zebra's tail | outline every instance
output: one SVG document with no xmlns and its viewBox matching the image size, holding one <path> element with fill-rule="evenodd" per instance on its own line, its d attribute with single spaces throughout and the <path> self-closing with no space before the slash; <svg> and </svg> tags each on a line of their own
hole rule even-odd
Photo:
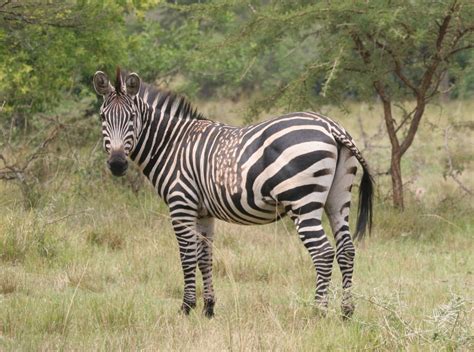
<svg viewBox="0 0 474 352">
<path fill-rule="evenodd" d="M 373 210 L 372 212 L 373 198 L 373 188 L 374 180 L 370 173 L 367 163 L 361 154 L 350 135 L 338 125 L 332 125 L 332 131 L 333 135 L 338 142 L 348 148 L 360 163 L 363 169 L 363 174 L 359 189 L 359 199 L 358 214 L 355 234 L 354 235 L 354 239 L 362 239 L 366 232 L 367 227 L 371 232 L 372 222 L 372 218 Z"/>
<path fill-rule="evenodd" d="M 367 168 L 362 164 L 363 170 L 363 174 L 360 185 L 359 190 L 359 199 L 358 214 L 355 234 L 354 235 L 354 239 L 362 239 L 366 232 L 367 227 L 371 232 L 372 222 L 372 216 L 373 212 L 372 208 L 373 202 L 373 179 Z"/>
</svg>

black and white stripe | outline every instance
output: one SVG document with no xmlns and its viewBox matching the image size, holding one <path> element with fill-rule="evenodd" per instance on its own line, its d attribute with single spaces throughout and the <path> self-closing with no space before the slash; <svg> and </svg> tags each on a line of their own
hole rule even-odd
<svg viewBox="0 0 474 352">
<path fill-rule="evenodd" d="M 300 238 L 310 254 L 317 272 L 316 301 L 324 309 L 327 305 L 327 291 L 330 281 L 334 256 L 342 272 L 344 293 L 343 302 L 343 314 L 348 317 L 354 311 L 350 293 L 355 252 L 349 229 L 349 215 L 352 186 L 359 162 L 364 170 L 360 190 L 359 213 L 356 235 L 363 235 L 366 226 L 371 224 L 372 192 L 372 180 L 366 163 L 349 134 L 339 125 L 327 117 L 311 112 L 292 113 L 247 127 L 240 128 L 217 123 L 206 119 L 195 111 L 185 99 L 141 83 L 136 73 L 124 77 L 118 70 L 114 89 L 103 72 L 97 72 L 93 79 L 96 91 L 105 97 L 101 112 L 105 148 L 111 158 L 125 160 L 125 155 L 137 164 L 169 207 L 173 227 L 178 240 L 184 276 L 184 296 L 182 310 L 187 313 L 196 305 L 195 277 L 198 266 L 204 281 L 204 311 L 207 316 L 212 316 L 215 300 L 212 281 L 213 218 L 244 225 L 270 223 L 287 215 L 294 221 Z M 323 211 L 328 215 L 336 243 L 336 251 L 330 244 L 321 223 Z M 117 171 L 111 167 L 113 174 L 121 175 L 122 168 Z"/>
</svg>

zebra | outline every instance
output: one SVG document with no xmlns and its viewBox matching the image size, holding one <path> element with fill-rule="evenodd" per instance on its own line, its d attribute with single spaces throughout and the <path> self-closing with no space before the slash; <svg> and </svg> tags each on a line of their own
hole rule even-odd
<svg viewBox="0 0 474 352">
<path fill-rule="evenodd" d="M 367 164 L 348 132 L 330 118 L 314 112 L 296 112 L 244 127 L 236 127 L 208 120 L 183 97 L 142 82 L 136 73 L 126 73 L 117 68 L 114 86 L 104 72 L 98 70 L 93 77 L 94 90 L 104 99 L 100 109 L 104 149 L 108 155 L 107 165 L 114 176 L 123 176 L 126 172 L 129 159 L 136 163 L 168 207 L 172 226 L 177 238 L 184 279 L 184 291 L 181 311 L 187 315 L 196 305 L 196 269 L 200 270 L 203 280 L 204 316 L 213 317 L 216 300 L 213 287 L 212 266 L 212 248 L 214 232 L 214 219 L 245 225 L 272 223 L 288 215 L 295 225 L 300 238 L 310 255 L 316 271 L 315 304 L 323 313 L 327 311 L 329 286 L 335 256 L 342 274 L 343 297 L 341 306 L 343 317 L 348 318 L 353 314 L 354 304 L 351 292 L 355 251 L 349 228 L 349 215 L 352 187 L 359 163 L 363 170 L 359 191 L 358 219 L 354 238 L 362 237 L 372 222 L 373 180 Z M 323 210 L 327 215 L 335 240 L 335 251 L 322 227 Z"/>
</svg>

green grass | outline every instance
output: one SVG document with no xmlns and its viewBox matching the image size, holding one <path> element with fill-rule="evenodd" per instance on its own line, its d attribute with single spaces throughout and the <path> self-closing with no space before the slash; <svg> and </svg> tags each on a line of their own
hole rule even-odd
<svg viewBox="0 0 474 352">
<path fill-rule="evenodd" d="M 335 266 L 328 317 L 319 317 L 313 306 L 315 275 L 310 258 L 288 220 L 266 226 L 244 227 L 217 222 L 214 263 L 215 288 L 217 297 L 216 317 L 210 321 L 201 314 L 202 300 L 189 318 L 179 314 L 183 287 L 177 244 L 164 206 L 147 185 L 135 193 L 130 185 L 137 183 L 133 173 L 124 179 L 113 179 L 104 168 L 105 156 L 98 151 L 91 155 L 92 144 L 77 151 L 66 150 L 45 183 L 36 186 L 33 207 L 13 183 L 0 183 L 0 350 L 212 350 L 320 350 L 339 351 L 356 350 L 467 351 L 473 349 L 474 226 L 472 200 L 463 194 L 452 180 L 443 178 L 442 134 L 432 130 L 429 124 L 438 119 L 434 111 L 423 125 L 412 153 L 404 163 L 405 179 L 413 182 L 406 186 L 407 208 L 404 214 L 392 209 L 386 200 L 389 190 L 388 179 L 378 177 L 375 224 L 372 236 L 357 245 L 355 278 L 356 312 L 349 322 L 340 318 L 340 273 Z M 369 161 L 381 168 L 384 164 L 382 149 L 373 148 L 366 151 Z M 357 138 L 357 122 L 343 115 L 340 119 Z M 461 177 L 471 187 L 472 165 L 468 163 Z M 456 157 L 470 153 L 453 143 L 453 151 Z M 462 131 L 457 134 L 469 145 L 470 131 Z M 422 198 L 416 198 L 414 192 L 418 186 L 426 189 Z M 377 113 L 362 107 L 354 107 L 362 113 Z M 463 107 L 456 120 L 461 118 L 468 109 Z M 376 126 L 368 126 L 368 134 L 376 130 Z M 199 278 L 198 296 L 203 291 Z"/>
</svg>

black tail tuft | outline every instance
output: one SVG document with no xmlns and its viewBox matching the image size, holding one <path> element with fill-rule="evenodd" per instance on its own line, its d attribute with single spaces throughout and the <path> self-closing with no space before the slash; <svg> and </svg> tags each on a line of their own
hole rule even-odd
<svg viewBox="0 0 474 352">
<path fill-rule="evenodd" d="M 359 199 L 358 216 L 355 235 L 354 234 L 354 239 L 362 239 L 365 234 L 367 225 L 370 233 L 372 225 L 372 213 L 373 191 L 373 179 L 368 170 L 364 166 L 363 170 L 364 172 L 361 180 L 359 192 Z"/>
</svg>

